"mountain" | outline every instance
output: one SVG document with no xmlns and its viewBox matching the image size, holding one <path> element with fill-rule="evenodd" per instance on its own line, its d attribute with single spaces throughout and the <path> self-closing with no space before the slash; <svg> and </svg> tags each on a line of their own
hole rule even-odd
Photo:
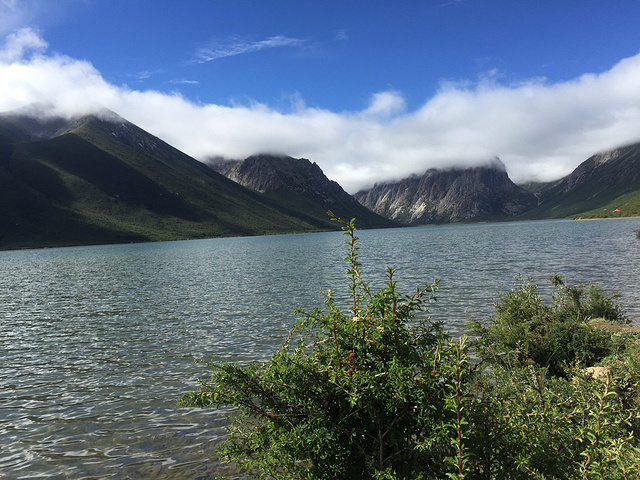
<svg viewBox="0 0 640 480">
<path fill-rule="evenodd" d="M 232 181 L 112 112 L 105 112 L 68 119 L 57 117 L 34 117 L 31 113 L 13 112 L 0 114 L 0 248 L 12 248 L 166 240 L 311 231 L 337 227 L 333 224 L 307 221 L 299 215 L 292 215 L 283 210 L 281 204 Z"/>
<path fill-rule="evenodd" d="M 541 203 L 537 208 L 525 213 L 522 217 L 534 219 L 543 218 L 561 218 L 589 212 L 583 217 L 606 217 L 640 215 L 640 142 L 594 155 L 582 163 L 569 175 L 555 182 L 535 186 Z"/>
<path fill-rule="evenodd" d="M 246 187 L 263 194 L 289 214 L 315 225 L 325 226 L 327 219 L 327 211 L 331 210 L 334 214 L 346 219 L 356 218 L 358 227 L 363 228 L 398 226 L 394 222 L 379 215 L 366 208 L 358 202 L 337 183 L 328 179 L 318 165 L 306 159 L 297 159 L 285 156 L 263 154 L 252 156 L 242 161 L 231 161 L 212 163 L 212 167 L 230 179 Z"/>
<path fill-rule="evenodd" d="M 356 194 L 357 202 L 336 183 L 329 180 L 318 166 L 305 159 L 259 154 L 240 162 L 219 162 L 213 167 L 225 173 L 227 177 L 109 111 L 69 118 L 36 113 L 33 109 L 0 114 L 0 249 L 70 245 L 151 241 L 313 231 L 337 228 L 326 218 L 327 209 L 344 218 L 356 217 L 359 227 L 384 227 L 392 225 L 566 217 L 586 212 L 584 216 L 617 216 L 640 215 L 640 143 L 593 155 L 568 176 L 552 183 L 527 185 L 528 191 L 513 184 L 498 158 L 484 166 L 465 169 L 433 170 L 396 182 L 384 183 Z"/>
<path fill-rule="evenodd" d="M 472 168 L 443 170 L 431 169 L 420 176 L 415 175 L 399 181 L 377 184 L 371 189 L 358 192 L 353 196 L 363 205 L 386 217 L 405 224 L 418 224 L 502 220 L 524 212 L 537 205 L 536 195 L 515 185 L 509 178 L 503 163 L 497 157 L 486 165 Z"/>
</svg>

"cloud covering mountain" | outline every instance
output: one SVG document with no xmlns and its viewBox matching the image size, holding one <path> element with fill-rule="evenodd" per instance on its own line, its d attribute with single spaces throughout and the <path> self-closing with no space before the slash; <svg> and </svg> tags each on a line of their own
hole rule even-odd
<svg viewBox="0 0 640 480">
<path fill-rule="evenodd" d="M 107 107 L 197 159 L 211 156 L 243 158 L 259 152 L 280 153 L 314 160 L 330 178 L 352 193 L 380 181 L 401 179 L 413 173 L 421 174 L 429 168 L 468 167 L 499 155 L 514 182 L 556 179 L 567 174 L 593 153 L 636 141 L 640 138 L 640 54 L 621 60 L 607 71 L 586 73 L 569 81 L 552 83 L 541 77 L 516 83 L 502 83 L 499 72 L 493 71 L 472 82 L 441 82 L 438 92 L 416 109 L 408 111 L 402 92 L 391 89 L 373 94 L 368 105 L 360 111 L 334 111 L 308 106 L 300 96 L 294 98 L 288 108 L 278 109 L 259 103 L 221 105 L 191 102 L 180 94 L 137 89 L 108 82 L 90 61 L 50 51 L 46 41 L 36 30 L 26 28 L 8 35 L 0 49 L 0 111 L 12 110 L 35 102 L 48 106 L 52 113 L 72 115 Z"/>
</svg>

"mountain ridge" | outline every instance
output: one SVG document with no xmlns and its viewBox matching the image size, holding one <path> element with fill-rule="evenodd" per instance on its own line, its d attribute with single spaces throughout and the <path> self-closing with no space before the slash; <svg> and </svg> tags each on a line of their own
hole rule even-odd
<svg viewBox="0 0 640 480">
<path fill-rule="evenodd" d="M 540 199 L 540 205 L 534 209 L 520 216 L 524 219 L 557 218 L 571 217 L 586 212 L 597 210 L 602 210 L 605 206 L 609 206 L 608 211 L 601 211 L 599 216 L 592 212 L 592 216 L 609 217 L 613 210 L 617 209 L 615 204 L 617 198 L 633 196 L 636 192 L 640 192 L 640 143 L 632 144 L 597 153 L 585 160 L 568 175 L 556 181 L 538 185 L 538 195 Z M 621 211 L 619 216 L 639 214 L 632 206 L 633 210 Z"/>
<path fill-rule="evenodd" d="M 308 221 L 325 220 L 328 209 L 338 216 L 346 218 L 356 218 L 361 228 L 398 226 L 395 222 L 377 214 L 359 203 L 336 182 L 328 179 L 322 170 L 316 163 L 303 158 L 296 159 L 285 155 L 258 154 L 241 161 L 224 162 L 211 165 L 230 179 L 242 185 L 265 195 L 291 213 L 295 210 Z"/>
<path fill-rule="evenodd" d="M 279 202 L 239 185 L 135 125 L 117 116 L 90 115 L 69 119 L 46 118 L 34 120 L 25 115 L 6 113 L 0 116 L 0 183 L 3 187 L 0 197 L 0 248 L 11 248 L 150 241 L 316 231 L 338 228 L 325 214 L 323 219 L 306 219 L 295 212 L 286 211 Z"/>
<path fill-rule="evenodd" d="M 327 230 L 338 228 L 326 215 L 327 209 L 344 218 L 355 218 L 360 228 L 372 228 L 435 223 L 491 221 L 568 217 L 584 212 L 596 216 L 640 214 L 640 143 L 598 153 L 581 163 L 571 174 L 553 182 L 516 186 L 509 178 L 503 163 L 497 157 L 478 167 L 428 171 L 394 182 L 382 183 L 351 196 L 336 182 L 328 179 L 316 163 L 283 155 L 258 154 L 243 160 L 204 164 L 108 110 L 76 117 L 34 116 L 33 111 L 25 110 L 0 113 L 0 249 L 30 247 L 149 241 Z"/>
<path fill-rule="evenodd" d="M 497 157 L 483 165 L 469 168 L 429 169 L 422 175 L 413 175 L 400 181 L 377 184 L 370 189 L 357 192 L 354 197 L 364 205 L 382 215 L 405 224 L 413 225 L 435 223 L 447 223 L 465 221 L 481 221 L 505 219 L 523 212 L 533 207 L 537 202 L 535 195 L 515 185 L 509 178 L 504 165 Z"/>
</svg>

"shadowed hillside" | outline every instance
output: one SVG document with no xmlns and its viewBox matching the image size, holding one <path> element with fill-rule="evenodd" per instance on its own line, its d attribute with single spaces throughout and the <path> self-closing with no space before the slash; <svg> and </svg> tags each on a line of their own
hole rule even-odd
<svg viewBox="0 0 640 480">
<path fill-rule="evenodd" d="M 150 134 L 110 112 L 68 120 L 55 118 L 36 119 L 20 114 L 4 114 L 0 116 L 0 248 L 10 248 L 166 240 L 310 231 L 336 227 L 327 221 L 322 225 L 287 213 L 279 203 L 230 180 Z"/>
</svg>

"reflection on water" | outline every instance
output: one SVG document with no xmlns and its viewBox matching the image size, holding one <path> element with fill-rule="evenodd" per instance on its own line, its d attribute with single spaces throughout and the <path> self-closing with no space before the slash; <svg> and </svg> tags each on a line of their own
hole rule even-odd
<svg viewBox="0 0 640 480">
<path fill-rule="evenodd" d="M 223 435 L 226 411 L 174 408 L 177 397 L 196 386 L 197 379 L 208 373 L 193 358 L 233 361 L 265 360 L 282 340 L 294 318 L 293 307 L 311 308 L 322 303 L 321 288 L 344 292 L 343 236 L 336 232 L 327 233 L 148 244 L 0 252 L 0 478 L 212 478 L 222 468 L 215 454 L 215 445 Z M 638 281 L 640 270 L 640 244 L 632 231 L 640 227 L 640 219 L 582 222 L 552 221 L 450 226 L 358 232 L 365 273 L 379 285 L 387 264 L 398 268 L 399 287 L 412 290 L 426 281 L 442 278 L 438 302 L 431 307 L 431 316 L 442 320 L 454 334 L 464 329 L 466 315 L 483 318 L 491 314 L 492 297 L 510 287 L 516 274 L 543 282 L 554 271 L 573 282 L 599 282 L 607 291 L 619 291 L 631 317 L 640 320 Z"/>
</svg>

